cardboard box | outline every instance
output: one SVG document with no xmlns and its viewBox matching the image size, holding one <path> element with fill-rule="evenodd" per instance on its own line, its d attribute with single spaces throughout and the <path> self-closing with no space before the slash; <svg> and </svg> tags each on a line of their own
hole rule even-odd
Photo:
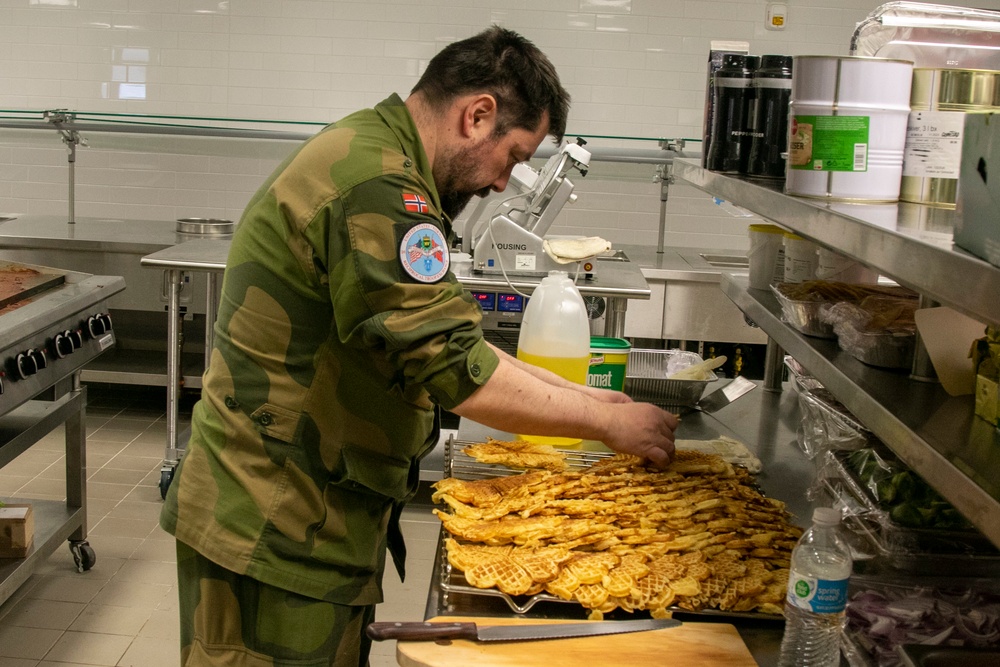
<svg viewBox="0 0 1000 667">
<path fill-rule="evenodd" d="M 986 336 L 974 342 L 970 354 L 976 375 L 975 382 L 975 415 L 996 426 L 1000 420 L 1000 354 L 1000 330 L 990 325 L 986 330 Z"/>
<path fill-rule="evenodd" d="M 7 504 L 0 508 L 0 558 L 24 558 L 32 547 L 34 534 L 34 522 L 31 504 Z"/>
<path fill-rule="evenodd" d="M 996 266 L 1000 266 L 1000 218 L 996 215 L 1000 202 L 1000 114 L 990 113 L 966 113 L 958 187 L 957 209 L 960 214 L 954 232 L 954 244 L 964 249 Z"/>
</svg>

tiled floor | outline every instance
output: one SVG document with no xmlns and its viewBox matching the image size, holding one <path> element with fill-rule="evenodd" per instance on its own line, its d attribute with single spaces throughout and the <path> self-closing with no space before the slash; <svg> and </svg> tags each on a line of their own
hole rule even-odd
<svg viewBox="0 0 1000 667">
<path fill-rule="evenodd" d="M 165 392 L 161 389 L 91 385 L 87 411 L 88 539 L 98 558 L 93 569 L 77 574 L 69 548 L 59 548 L 0 609 L 0 667 L 66 667 L 72 665 L 174 667 L 179 664 L 179 653 L 174 542 L 157 526 L 161 503 L 158 485 L 166 441 Z M 403 515 L 403 528 L 408 547 L 407 582 L 401 583 L 391 566 L 385 576 L 386 602 L 377 609 L 379 620 L 422 620 L 439 523 L 425 506 L 411 506 Z M 64 436 L 60 427 L 0 471 L 0 498 L 65 499 Z M 370 667 L 396 666 L 394 641 L 374 645 Z M 190 415 L 191 400 L 184 400 L 180 417 L 184 427 Z"/>
</svg>

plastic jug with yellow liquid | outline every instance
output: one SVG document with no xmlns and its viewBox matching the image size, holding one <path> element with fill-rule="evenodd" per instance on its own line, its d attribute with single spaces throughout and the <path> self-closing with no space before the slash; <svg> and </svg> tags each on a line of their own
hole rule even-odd
<svg viewBox="0 0 1000 667">
<path fill-rule="evenodd" d="M 551 371 L 568 380 L 586 386 L 590 355 L 590 340 L 589 323 L 584 302 L 580 293 L 565 271 L 551 271 L 540 283 L 530 297 L 522 320 L 517 349 L 517 358 L 525 362 Z M 579 438 L 556 437 L 519 434 L 518 437 L 531 442 L 556 446 L 567 446 L 581 443 Z"/>
</svg>

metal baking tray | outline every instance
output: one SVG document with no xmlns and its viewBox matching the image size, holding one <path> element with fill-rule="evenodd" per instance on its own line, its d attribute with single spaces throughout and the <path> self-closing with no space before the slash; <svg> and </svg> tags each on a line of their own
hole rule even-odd
<svg viewBox="0 0 1000 667">
<path fill-rule="evenodd" d="M 512 596 L 497 589 L 482 589 L 469 585 L 462 572 L 452 567 L 448 561 L 445 538 L 448 534 L 442 525 L 439 534 L 439 554 L 440 570 L 438 574 L 439 586 L 445 596 L 456 594 L 502 599 L 514 613 L 524 614 L 540 602 L 551 602 L 581 606 L 574 600 L 569 600 L 544 592 L 529 596 Z M 446 477 L 453 477 L 470 480 L 519 474 L 524 471 L 513 470 L 502 465 L 481 463 L 461 452 L 463 448 L 478 443 L 474 441 L 457 440 L 453 436 L 446 439 L 444 472 Z M 711 609 L 694 611 L 678 607 L 667 607 L 674 614 L 690 614 L 720 618 L 747 619 L 784 622 L 784 616 L 754 612 L 740 612 Z M 583 469 L 599 461 L 614 456 L 611 452 L 559 449 L 564 454 L 571 469 Z M 644 615 L 649 612 L 637 612 Z"/>
<path fill-rule="evenodd" d="M 708 384 L 717 380 L 679 380 L 667 378 L 667 368 L 671 357 L 677 354 L 677 350 L 631 349 L 629 355 L 624 386 L 624 392 L 636 401 L 650 402 L 660 405 L 678 407 L 694 407 L 701 398 Z"/>
</svg>

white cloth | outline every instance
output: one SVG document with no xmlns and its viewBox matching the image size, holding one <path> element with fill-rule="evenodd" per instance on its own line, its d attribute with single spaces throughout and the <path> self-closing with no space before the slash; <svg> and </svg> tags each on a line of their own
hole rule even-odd
<svg viewBox="0 0 1000 667">
<path fill-rule="evenodd" d="M 567 264 L 576 262 L 608 252 L 611 248 L 611 242 L 599 237 L 582 237 L 578 238 L 563 238 L 543 239 L 543 249 L 550 258 L 561 264 Z"/>
</svg>

